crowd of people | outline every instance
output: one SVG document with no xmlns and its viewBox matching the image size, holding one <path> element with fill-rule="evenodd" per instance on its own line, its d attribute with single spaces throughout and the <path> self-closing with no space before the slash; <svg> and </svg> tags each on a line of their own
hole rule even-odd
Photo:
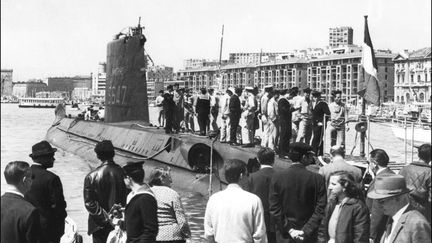
<svg viewBox="0 0 432 243">
<path fill-rule="evenodd" d="M 329 104 L 321 98 L 321 92 L 306 88 L 301 91 L 297 86 L 290 89 L 275 90 L 271 85 L 267 86 L 260 93 L 257 87 L 234 88 L 230 87 L 223 94 L 210 89 L 202 88 L 199 94 L 194 94 L 191 89 L 179 88 L 178 82 L 173 86 L 168 84 L 166 93 L 162 89 L 156 99 L 156 105 L 159 109 L 158 125 L 165 128 L 166 133 L 179 133 L 180 131 L 195 132 L 195 116 L 199 127 L 199 135 L 207 136 L 209 132 L 220 133 L 220 142 L 235 146 L 252 147 L 256 145 L 273 149 L 281 158 L 287 158 L 288 149 L 290 142 L 303 142 L 312 146 L 314 152 L 318 155 L 323 155 L 324 133 L 327 128 L 330 134 L 330 144 L 344 146 L 346 126 L 348 122 L 347 107 L 342 101 L 342 92 L 338 90 L 332 91 L 332 102 Z M 261 129 L 260 141 L 256 140 L 255 133 L 257 129 Z"/>
<path fill-rule="evenodd" d="M 206 207 L 204 219 L 204 235 L 208 242 L 230 243 L 235 242 L 344 242 L 404 242 L 431 242 L 430 220 L 431 206 L 431 144 L 423 144 L 418 149 L 418 161 L 405 166 L 397 174 L 388 167 L 389 157 L 383 149 L 373 149 L 368 157 L 375 178 L 369 186 L 364 185 L 361 171 L 345 161 L 344 146 L 334 145 L 331 150 L 332 162 L 315 171 L 308 167 L 314 160 L 316 154 L 313 147 L 303 142 L 292 142 L 287 149 L 287 156 L 294 162 L 287 169 L 277 170 L 273 167 L 276 154 L 272 148 L 262 147 L 257 154 L 260 169 L 253 172 L 248 171 L 246 162 L 236 159 L 225 161 L 223 171 L 227 185 L 225 189 L 210 196 Z M 111 233 L 118 229 L 124 232 L 125 242 L 184 242 L 192 236 L 186 215 L 178 193 L 171 188 L 172 180 L 169 167 L 153 168 L 146 181 L 142 162 L 128 162 L 123 167 L 114 162 L 115 151 L 111 141 L 105 140 L 97 143 L 94 150 L 101 163 L 84 178 L 83 201 L 88 213 L 88 234 L 92 236 L 93 242 L 112 242 L 119 235 Z M 48 170 L 54 166 L 56 150 L 45 140 L 32 146 L 32 165 L 23 161 L 14 161 L 7 164 L 4 171 L 7 188 L 1 199 L 1 242 L 27 242 L 58 243 L 65 231 L 66 205 L 60 177 Z"/>
</svg>

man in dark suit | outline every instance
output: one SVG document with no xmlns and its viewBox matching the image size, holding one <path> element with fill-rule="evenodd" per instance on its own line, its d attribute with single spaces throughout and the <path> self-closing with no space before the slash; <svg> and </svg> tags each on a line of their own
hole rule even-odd
<svg viewBox="0 0 432 243">
<path fill-rule="evenodd" d="M 6 189 L 5 194 L 1 196 L 1 242 L 8 243 L 35 243 L 40 242 L 40 220 L 38 211 L 31 203 L 24 199 L 24 194 L 30 189 L 32 182 L 32 174 L 28 163 L 21 161 L 15 161 L 7 164 L 4 171 L 4 176 L 8 185 Z"/>
<path fill-rule="evenodd" d="M 312 91 L 312 119 L 313 133 L 312 146 L 314 151 L 318 156 L 323 154 L 323 132 L 326 128 L 326 124 L 324 124 L 324 116 L 330 116 L 330 111 L 328 105 L 325 101 L 321 100 L 321 92 L 317 91 Z"/>
<path fill-rule="evenodd" d="M 25 194 L 25 198 L 30 202 L 38 209 L 40 214 L 41 234 L 41 242 L 49 242 L 58 243 L 64 233 L 65 219 L 67 215 L 66 208 L 66 203 L 64 197 L 62 184 L 60 178 L 55 174 L 47 169 L 52 168 L 55 160 L 54 155 L 57 149 L 51 147 L 51 145 L 46 141 L 42 141 L 32 146 L 32 152 L 29 156 L 33 159 L 34 163 L 31 167 L 33 178 L 33 182 L 29 191 Z"/>
<path fill-rule="evenodd" d="M 239 122 L 241 115 L 241 106 L 239 96 L 240 96 L 242 92 L 241 88 L 235 88 L 235 92 L 230 98 L 229 104 L 230 132 L 230 144 L 233 145 L 238 145 L 237 140 L 237 130 L 239 123 Z"/>
<path fill-rule="evenodd" d="M 165 133 L 168 134 L 173 133 L 173 127 L 175 130 L 175 121 L 176 107 L 175 103 L 173 99 L 173 95 L 171 94 L 173 91 L 172 85 L 168 85 L 167 88 L 168 93 L 166 93 L 162 96 L 164 97 L 163 108 L 164 109 L 166 122 L 165 123 Z"/>
<path fill-rule="evenodd" d="M 280 97 L 278 101 L 278 112 L 280 120 L 279 149 L 279 156 L 282 158 L 288 158 L 288 153 L 290 141 L 292 134 L 292 112 L 293 110 L 287 98 L 287 91 L 288 90 L 284 89 L 280 91 Z"/>
<path fill-rule="evenodd" d="M 366 199 L 366 204 L 371 214 L 370 223 L 370 238 L 374 243 L 379 243 L 382 236 L 385 230 L 385 226 L 389 216 L 384 215 L 383 211 L 379 204 L 374 200 L 368 197 Z M 377 178 L 382 177 L 390 176 L 395 174 L 388 166 L 389 161 L 389 157 L 385 151 L 381 149 L 375 149 L 370 152 L 369 162 L 373 167 L 373 172 L 375 176 L 374 180 L 370 184 L 367 193 L 368 193 L 374 190 L 375 184 Z"/>
<path fill-rule="evenodd" d="M 367 194 L 368 198 L 375 200 L 383 210 L 383 213 L 389 217 L 383 234 L 380 242 L 393 243 L 406 243 L 431 242 L 431 228 L 426 218 L 410 204 L 409 194 L 410 190 L 406 186 L 405 178 L 401 175 L 391 175 L 384 177 L 377 177 L 374 188 Z"/>
<path fill-rule="evenodd" d="M 289 168 L 281 171 L 275 172 L 271 181 L 269 197 L 270 213 L 275 218 L 277 243 L 286 242 L 292 243 L 299 240 L 304 243 L 317 242 L 317 235 L 319 226 L 324 215 L 324 211 L 327 201 L 325 183 L 324 177 L 316 173 L 307 170 L 306 166 L 314 162 L 314 153 L 311 147 L 305 143 L 295 142 L 290 145 L 289 156 L 293 163 Z"/>
<path fill-rule="evenodd" d="M 110 140 L 105 140 L 98 143 L 94 150 L 98 158 L 103 163 L 98 167 L 92 171 L 85 177 L 83 194 L 85 206 L 89 213 L 88 224 L 88 234 L 92 235 L 93 243 L 105 243 L 107 240 L 108 234 L 114 229 L 107 212 L 109 212 L 114 204 L 120 204 L 125 207 L 127 191 L 124 182 L 124 173 L 121 167 L 113 161 L 114 155 L 114 146 Z"/>
<path fill-rule="evenodd" d="M 262 148 L 257 154 L 258 161 L 261 165 L 260 170 L 251 174 L 248 178 L 248 191 L 256 195 L 260 198 L 263 205 L 264 213 L 264 217 L 267 233 L 268 243 L 276 243 L 276 237 L 274 221 L 270 216 L 269 207 L 269 191 L 271 179 L 274 173 L 273 164 L 274 164 L 275 154 L 273 150 L 269 148 Z"/>
</svg>

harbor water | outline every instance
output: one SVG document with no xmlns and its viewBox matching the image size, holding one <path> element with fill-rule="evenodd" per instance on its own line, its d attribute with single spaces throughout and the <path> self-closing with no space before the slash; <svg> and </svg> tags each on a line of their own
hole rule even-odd
<svg viewBox="0 0 432 243">
<path fill-rule="evenodd" d="M 44 139 L 48 128 L 50 127 L 54 119 L 54 109 L 19 108 L 17 104 L 1 104 L 1 193 L 3 194 L 6 183 L 3 175 L 4 167 L 8 162 L 16 160 L 31 161 L 28 155 L 30 154 L 32 145 Z M 86 234 L 87 224 L 87 213 L 85 209 L 82 194 L 84 177 L 91 169 L 90 164 L 82 158 L 67 152 L 60 150 L 56 154 L 56 160 L 54 166 L 51 170 L 61 178 L 63 184 L 65 199 L 66 197 L 68 215 L 77 223 L 79 232 L 84 238 L 84 242 L 91 242 L 91 238 Z M 408 153 L 407 157 L 409 161 L 405 161 L 405 146 L 403 141 L 396 138 L 393 134 L 389 124 L 379 123 L 372 123 L 370 133 L 371 141 L 369 151 L 373 148 L 381 148 L 388 152 L 391 160 L 398 163 L 407 162 L 411 162 L 411 147 L 407 146 Z M 205 242 L 203 239 L 203 220 L 207 198 L 197 195 L 175 189 L 181 194 L 183 203 L 187 214 L 193 237 L 189 242 Z M 354 127 L 355 123 L 350 123 L 350 128 L 346 136 L 347 154 L 349 154 L 355 145 L 353 155 L 359 155 L 360 135 L 357 133 L 357 144 L 354 143 L 356 135 Z M 155 107 L 149 107 L 150 120 L 153 124 L 157 124 L 157 112 Z M 414 149 L 413 159 L 417 161 L 417 155 Z M 410 137 L 410 133 L 408 129 L 408 137 Z M 365 153 L 369 150 L 365 148 Z M 329 140 L 328 134 L 326 139 Z"/>
</svg>

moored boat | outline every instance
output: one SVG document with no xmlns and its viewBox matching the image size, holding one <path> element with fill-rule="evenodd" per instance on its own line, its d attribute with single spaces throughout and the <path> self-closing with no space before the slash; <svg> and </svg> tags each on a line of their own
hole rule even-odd
<svg viewBox="0 0 432 243">
<path fill-rule="evenodd" d="M 19 101 L 19 107 L 22 108 L 55 108 L 58 104 L 62 103 L 64 99 L 62 98 L 20 98 Z"/>
</svg>

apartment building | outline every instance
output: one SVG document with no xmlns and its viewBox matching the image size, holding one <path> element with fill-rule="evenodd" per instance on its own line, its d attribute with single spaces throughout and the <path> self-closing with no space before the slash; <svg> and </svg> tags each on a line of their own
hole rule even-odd
<svg viewBox="0 0 432 243">
<path fill-rule="evenodd" d="M 352 45 L 353 43 L 353 29 L 350 27 L 337 27 L 333 28 L 329 28 L 329 46 L 332 47 L 337 47 L 340 45 Z"/>
<path fill-rule="evenodd" d="M 104 62 L 100 62 L 96 71 L 92 73 L 92 95 L 95 96 L 105 97 L 106 83 L 106 63 Z"/>
<path fill-rule="evenodd" d="M 272 61 L 280 59 L 279 57 L 282 56 L 286 56 L 290 54 L 289 52 L 259 52 L 257 53 L 230 53 L 228 62 L 231 64 L 245 64 L 256 63 Z"/>
<path fill-rule="evenodd" d="M 395 81 L 394 86 L 395 102 L 405 104 L 405 103 L 420 102 L 431 102 L 431 47 L 427 47 L 411 52 L 406 51 L 403 53 L 399 54 L 393 59 L 394 63 L 394 71 Z"/>
<path fill-rule="evenodd" d="M 329 100 L 331 92 L 335 90 L 341 90 L 343 94 L 342 99 L 345 101 L 355 101 L 358 97 L 356 93 L 364 88 L 364 83 L 361 62 L 362 54 L 358 52 L 353 52 L 353 53 L 333 55 L 316 59 L 310 60 L 307 69 L 307 86 L 313 89 L 322 91 L 326 99 Z M 394 54 L 384 53 L 376 53 L 376 57 L 378 68 L 378 77 L 382 101 L 382 102 L 391 101 L 393 100 L 394 93 L 393 89 L 394 75 L 394 69 L 393 62 Z"/>
<path fill-rule="evenodd" d="M 159 91 L 164 89 L 164 87 L 165 83 L 171 80 L 173 80 L 174 72 L 173 74 L 173 69 L 172 67 L 160 66 L 150 66 L 147 70 L 147 92 L 148 100 L 150 101 L 154 100 L 157 96 Z"/>
</svg>

